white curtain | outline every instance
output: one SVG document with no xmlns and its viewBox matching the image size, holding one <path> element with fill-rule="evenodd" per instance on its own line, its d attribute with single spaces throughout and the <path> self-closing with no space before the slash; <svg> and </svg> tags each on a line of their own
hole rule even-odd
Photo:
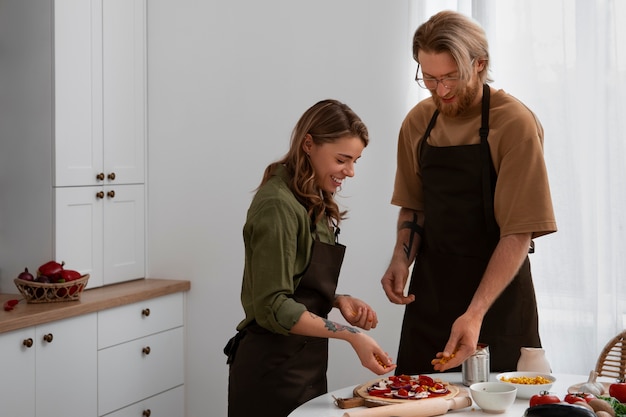
<svg viewBox="0 0 626 417">
<path fill-rule="evenodd" d="M 626 326 L 626 162 L 626 114 L 623 104 L 626 100 L 626 1 L 620 0 L 473 0 L 461 1 L 412 1 L 410 14 L 416 18 L 414 28 L 439 9 L 455 9 L 472 16 L 486 29 L 490 44 L 493 86 L 503 89 L 523 101 L 537 114 L 545 129 L 545 153 L 559 232 L 536 240 L 536 253 L 530 256 L 539 306 L 541 338 L 554 372 L 586 374 L 592 369 L 603 346 Z"/>
</svg>

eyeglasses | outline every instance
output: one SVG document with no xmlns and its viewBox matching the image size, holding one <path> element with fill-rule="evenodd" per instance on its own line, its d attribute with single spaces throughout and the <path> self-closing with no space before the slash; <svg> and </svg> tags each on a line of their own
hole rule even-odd
<svg viewBox="0 0 626 417">
<path fill-rule="evenodd" d="M 431 77 L 425 77 L 423 78 L 419 77 L 420 71 L 420 67 L 418 63 L 418 65 L 415 80 L 420 87 L 426 89 L 431 90 L 435 90 L 440 82 L 446 89 L 451 90 L 455 88 L 458 84 L 460 79 L 457 77 L 444 77 L 439 79 Z"/>
</svg>

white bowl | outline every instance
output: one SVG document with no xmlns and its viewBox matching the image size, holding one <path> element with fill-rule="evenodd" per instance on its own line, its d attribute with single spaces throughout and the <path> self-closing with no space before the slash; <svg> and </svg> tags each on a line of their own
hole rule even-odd
<svg viewBox="0 0 626 417">
<path fill-rule="evenodd" d="M 514 386 L 517 388 L 517 398 L 526 399 L 530 399 L 533 395 L 538 394 L 542 391 L 549 391 L 556 379 L 553 375 L 539 372 L 509 372 L 496 375 L 497 380 Z M 542 377 L 551 382 L 544 384 L 532 384 L 528 383 L 524 384 L 505 381 L 512 378 L 519 378 L 522 377 L 533 378 Z"/>
<path fill-rule="evenodd" d="M 472 399 L 485 413 L 503 413 L 515 401 L 517 390 L 517 388 L 511 384 L 500 382 L 481 382 L 479 383 L 475 383 L 469 386 Z"/>
</svg>

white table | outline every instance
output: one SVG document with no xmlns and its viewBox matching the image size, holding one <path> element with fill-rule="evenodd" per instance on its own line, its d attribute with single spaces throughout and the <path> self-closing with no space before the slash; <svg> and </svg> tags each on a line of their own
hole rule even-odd
<svg viewBox="0 0 626 417">
<path fill-rule="evenodd" d="M 349 398 L 353 396 L 355 385 L 333 391 L 313 399 L 302 405 L 292 412 L 288 417 L 341 417 L 345 411 L 335 405 L 333 396 L 337 398 Z M 554 374 L 556 381 L 550 391 L 563 399 L 569 387 L 575 384 L 583 383 L 587 381 L 588 375 Z M 504 413 L 498 415 L 505 417 L 518 417 L 523 416 L 524 412 L 528 407 L 529 403 L 529 399 L 516 399 L 513 405 Z M 476 417 L 480 415 L 490 415 L 481 411 L 479 407 L 474 404 L 470 407 L 459 410 L 453 410 L 447 413 L 455 417 Z M 460 373 L 439 373 L 428 375 L 441 379 L 458 386 L 463 390 L 462 377 Z M 496 380 L 496 373 L 491 375 L 490 380 Z"/>
</svg>

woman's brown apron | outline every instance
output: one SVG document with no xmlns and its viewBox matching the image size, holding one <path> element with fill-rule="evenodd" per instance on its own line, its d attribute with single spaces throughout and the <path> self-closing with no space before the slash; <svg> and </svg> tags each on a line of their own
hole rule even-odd
<svg viewBox="0 0 626 417">
<path fill-rule="evenodd" d="M 476 145 L 435 147 L 426 143 L 439 113 L 435 111 L 420 145 L 420 162 L 424 194 L 425 222 L 423 239 L 414 266 L 409 290 L 417 299 L 406 306 L 400 342 L 396 373 L 414 374 L 434 372 L 431 360 L 446 346 L 453 322 L 465 312 L 479 284 L 491 256 L 499 240 L 499 229 L 493 213 L 493 197 L 496 177 L 487 140 L 489 129 L 489 87 L 484 84 L 482 107 L 481 143 Z M 521 347 L 540 347 L 536 301 L 528 256 L 517 275 L 485 315 L 478 342 L 489 344 L 491 371 L 515 371 Z"/>
<path fill-rule="evenodd" d="M 278 417 L 286 416 L 297 407 L 309 400 L 327 392 L 328 339 L 295 335 L 282 335 L 271 332 L 254 323 L 238 333 L 228 344 L 224 352 L 229 356 L 229 378 L 228 417 L 248 417 L 258 415 Z M 333 306 L 336 287 L 346 247 L 340 244 L 327 244 L 315 239 L 312 248 L 311 260 L 292 298 L 306 306 L 308 311 L 326 319 Z"/>
</svg>

